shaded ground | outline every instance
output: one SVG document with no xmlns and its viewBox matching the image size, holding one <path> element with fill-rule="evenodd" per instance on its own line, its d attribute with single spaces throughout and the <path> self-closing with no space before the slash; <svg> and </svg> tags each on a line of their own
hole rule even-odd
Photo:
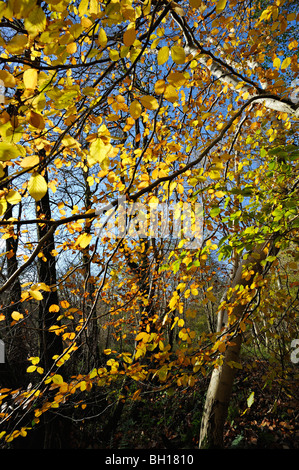
<svg viewBox="0 0 299 470">
<path fill-rule="evenodd" d="M 238 448 L 291 449 L 299 449 L 299 432 L 298 417 L 299 413 L 298 390 L 298 373 L 296 379 L 295 374 L 289 378 L 287 390 L 282 388 L 278 380 L 274 379 L 271 385 L 265 387 L 262 378 L 265 371 L 264 364 L 260 363 L 257 368 L 240 371 L 235 381 L 233 398 L 230 404 L 224 439 L 226 448 L 234 447 Z M 171 395 L 164 393 L 149 396 L 134 402 L 125 409 L 120 423 L 109 445 L 110 448 L 132 448 L 139 449 L 160 448 L 168 449 L 194 448 L 198 447 L 198 436 L 204 399 L 204 391 L 208 384 L 201 383 L 192 388 L 183 389 Z M 247 400 L 254 391 L 254 400 L 249 408 Z"/>
</svg>

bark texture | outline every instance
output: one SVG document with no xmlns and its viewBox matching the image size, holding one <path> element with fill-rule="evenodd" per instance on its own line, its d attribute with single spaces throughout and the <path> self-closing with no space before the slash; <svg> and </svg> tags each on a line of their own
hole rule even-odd
<svg viewBox="0 0 299 470">
<path fill-rule="evenodd" d="M 211 378 L 206 397 L 200 431 L 199 448 L 223 448 L 223 433 L 233 386 L 236 369 L 230 365 L 231 361 L 238 362 L 240 358 L 240 354 L 242 342 L 242 334 L 236 330 L 236 334 L 230 338 L 225 351 L 222 365 L 214 369 Z M 264 269 L 261 263 L 270 253 L 276 255 L 280 249 L 274 245 L 278 235 L 274 233 L 269 242 L 259 245 L 247 259 L 241 263 L 236 271 L 231 287 L 235 287 L 237 285 L 250 286 L 255 275 L 259 273 L 262 274 Z M 236 302 L 232 312 L 237 321 L 241 319 L 247 307 L 247 303 L 244 304 Z M 249 280 L 242 277 L 243 268 L 250 265 L 252 272 L 251 276 Z M 226 325 L 221 333 L 225 334 L 231 326 L 228 319 Z M 234 294 L 230 300 L 231 305 L 236 299 Z M 219 315 L 224 317 L 224 312 L 220 310 Z"/>
</svg>

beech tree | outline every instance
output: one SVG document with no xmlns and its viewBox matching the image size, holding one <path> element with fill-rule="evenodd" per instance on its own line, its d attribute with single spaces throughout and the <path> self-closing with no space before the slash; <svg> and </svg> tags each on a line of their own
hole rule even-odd
<svg viewBox="0 0 299 470">
<path fill-rule="evenodd" d="M 296 281 L 291 279 L 287 295 L 288 307 L 281 301 L 273 313 L 266 300 L 275 297 L 279 268 L 288 253 L 288 269 L 296 271 L 298 256 L 298 122 L 299 114 L 297 2 L 285 0 L 252 3 L 246 0 L 192 0 L 176 2 L 167 0 L 49 0 L 0 1 L 0 77 L 2 88 L 0 123 L 0 221 L 2 237 L 6 244 L 6 263 L 1 288 L 0 337 L 15 346 L 13 332 L 16 328 L 26 342 L 28 362 L 27 379 L 15 385 L 0 376 L 1 424 L 0 436 L 4 447 L 17 438 L 30 436 L 44 421 L 40 418 L 65 410 L 71 420 L 69 408 L 87 410 L 81 393 L 107 395 L 112 388 L 115 404 L 103 435 L 114 430 L 127 399 L 138 399 L 146 382 L 162 389 L 188 387 L 211 374 L 199 433 L 199 447 L 223 447 L 223 431 L 236 373 L 242 366 L 240 355 L 243 345 L 270 337 L 275 350 L 282 334 L 284 343 L 284 371 L 292 365 L 289 358 L 291 341 L 299 335 L 296 320 Z M 172 218 L 161 212 L 152 234 L 151 212 L 161 206 L 174 208 Z M 194 322 L 204 312 L 205 331 L 199 331 Z M 54 446 L 48 432 L 42 447 Z M 183 223 L 190 217 L 189 232 Z"/>
</svg>

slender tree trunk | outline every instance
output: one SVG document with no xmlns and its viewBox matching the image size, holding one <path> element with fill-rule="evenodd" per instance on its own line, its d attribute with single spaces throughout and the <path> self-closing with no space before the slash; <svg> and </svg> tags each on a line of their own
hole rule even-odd
<svg viewBox="0 0 299 470">
<path fill-rule="evenodd" d="M 233 386 L 236 370 L 230 363 L 231 361 L 238 362 L 240 357 L 242 338 L 241 334 L 237 333 L 234 338 L 229 338 L 229 344 L 227 344 L 222 364 L 213 370 L 205 402 L 200 431 L 199 448 L 223 448 L 223 433 Z M 258 246 L 247 260 L 240 263 L 233 280 L 231 287 L 235 287 L 237 285 L 250 286 L 255 275 L 264 271 L 260 262 L 266 258 L 271 250 L 274 255 L 278 254 L 279 249 L 275 247 L 275 242 L 277 235 L 274 234 L 269 242 Z M 237 301 L 233 309 L 232 314 L 240 321 L 247 305 Z M 253 272 L 249 280 L 242 277 L 243 268 L 249 265 Z M 230 306 L 237 298 L 235 293 L 230 300 Z M 222 333 L 230 327 L 228 323 Z M 223 319 L 223 312 L 220 313 Z"/>
<path fill-rule="evenodd" d="M 99 344 L 99 339 L 98 322 L 97 318 L 91 318 L 86 329 L 86 343 L 84 363 L 90 369 L 97 366 L 100 357 Z M 88 246 L 83 250 L 82 256 L 83 262 L 84 289 L 83 296 L 84 294 L 83 305 L 83 314 L 85 319 L 89 316 L 91 309 L 91 305 L 93 301 L 93 297 L 95 292 L 95 288 L 91 271 L 91 265 L 92 261 Z M 90 210 L 92 206 L 92 193 L 87 179 L 88 177 L 88 171 L 83 171 L 83 176 L 85 183 L 85 211 Z M 89 235 L 91 232 L 91 221 L 86 221 L 84 229 L 84 233 Z"/>
<path fill-rule="evenodd" d="M 44 283 L 52 289 L 49 291 L 43 291 L 43 299 L 39 301 L 40 346 L 41 365 L 46 371 L 50 368 L 54 361 L 53 356 L 61 354 L 63 350 L 62 338 L 49 330 L 52 325 L 57 324 L 56 316 L 55 312 L 51 312 L 50 308 L 53 304 L 58 305 L 59 300 L 56 286 L 57 282 L 56 269 L 56 260 L 51 251 L 56 247 L 53 233 L 48 239 L 42 250 L 43 256 L 38 258 L 38 281 Z M 52 413 L 46 413 L 43 418 L 43 425 L 41 440 L 41 445 L 43 449 L 51 449 L 67 447 L 68 432 L 67 430 L 70 423 Z M 36 216 L 40 219 L 51 219 L 51 211 L 49 195 L 48 191 L 40 201 L 36 202 Z M 38 241 L 48 232 L 49 228 L 46 224 L 37 224 Z M 47 170 L 44 176 L 48 183 Z"/>
<path fill-rule="evenodd" d="M 62 353 L 62 342 L 61 337 L 49 332 L 49 328 L 56 323 L 56 317 L 55 313 L 49 311 L 50 306 L 54 304 L 58 305 L 58 294 L 56 288 L 57 279 L 56 272 L 56 262 L 55 258 L 51 252 L 55 247 L 54 234 L 47 241 L 46 245 L 42 249 L 43 256 L 38 258 L 38 281 L 44 283 L 52 289 L 48 292 L 44 290 L 43 295 L 43 299 L 39 303 L 39 319 L 41 331 L 41 360 L 44 367 L 47 371 L 53 362 L 53 356 Z M 36 212 L 37 218 L 41 218 L 51 219 L 51 211 L 48 191 L 43 198 L 36 203 Z M 46 224 L 37 224 L 38 241 L 48 232 L 49 228 Z M 48 183 L 47 171 L 45 172 L 45 178 Z"/>
<path fill-rule="evenodd" d="M 27 350 L 25 344 L 25 334 L 22 326 L 16 326 L 12 329 L 10 326 L 12 320 L 11 315 L 15 310 L 23 314 L 23 308 L 21 302 L 21 286 L 20 279 L 17 277 L 14 281 L 8 293 L 4 294 L 5 298 L 5 307 L 7 331 L 4 336 L 5 350 L 5 362 L 0 367 L 0 373 L 4 378 L 6 387 L 17 387 L 24 383 L 27 365 Z M 17 270 L 18 266 L 17 254 L 18 244 L 18 236 L 12 225 L 10 228 L 10 237 L 6 239 L 6 272 L 8 280 Z M 13 217 L 13 206 L 7 202 L 6 219 Z M 5 167 L 5 176 L 8 176 L 8 167 Z"/>
</svg>

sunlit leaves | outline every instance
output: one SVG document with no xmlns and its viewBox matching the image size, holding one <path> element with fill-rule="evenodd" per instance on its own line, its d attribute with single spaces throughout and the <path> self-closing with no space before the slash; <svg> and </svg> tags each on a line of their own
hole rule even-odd
<svg viewBox="0 0 299 470">
<path fill-rule="evenodd" d="M 92 166 L 99 163 L 102 169 L 107 169 L 109 165 L 109 161 L 117 155 L 118 149 L 113 147 L 109 142 L 106 144 L 102 138 L 98 138 L 92 142 L 90 146 L 90 150 L 87 159 L 89 165 Z"/>
<path fill-rule="evenodd" d="M 8 161 L 14 159 L 16 159 L 20 154 L 20 152 L 17 146 L 13 144 L 6 142 L 0 142 L 0 161 Z"/>
<path fill-rule="evenodd" d="M 217 0 L 216 13 L 220 13 L 224 10 L 226 6 L 227 0 Z"/>
<path fill-rule="evenodd" d="M 102 47 L 105 47 L 107 43 L 107 36 L 106 31 L 102 28 L 100 28 L 98 34 L 97 40 L 98 44 Z"/>
<path fill-rule="evenodd" d="M 10 190 L 7 195 L 6 198 L 7 202 L 8 202 L 13 205 L 18 204 L 21 200 L 21 196 L 19 192 L 12 190 Z"/>
<path fill-rule="evenodd" d="M 13 311 L 15 312 L 12 312 L 11 316 L 13 320 L 15 320 L 17 322 L 25 317 L 24 316 L 22 313 L 21 313 L 17 311 Z"/>
<path fill-rule="evenodd" d="M 136 32 L 133 26 L 130 25 L 123 35 L 123 41 L 125 46 L 129 47 L 133 45 L 136 39 Z"/>
<path fill-rule="evenodd" d="M 11 73 L 6 70 L 0 70 L 0 79 L 6 87 L 14 87 L 16 86 L 16 82 L 15 78 Z"/>
<path fill-rule="evenodd" d="M 46 28 L 46 16 L 42 8 L 42 7 L 39 6 L 34 8 L 33 9 L 25 19 L 24 23 L 27 31 L 31 37 L 35 37 Z"/>
<path fill-rule="evenodd" d="M 158 65 L 162 65 L 168 61 L 169 55 L 169 48 L 167 46 L 163 46 L 158 52 L 157 58 L 158 64 Z"/>
<path fill-rule="evenodd" d="M 156 98 L 150 95 L 145 95 L 140 98 L 140 101 L 145 108 L 149 110 L 156 110 L 159 106 L 158 102 Z"/>
<path fill-rule="evenodd" d="M 79 236 L 75 243 L 75 246 L 79 246 L 84 249 L 85 248 L 89 245 L 93 235 L 85 233 L 80 235 Z"/>
<path fill-rule="evenodd" d="M 171 51 L 171 56 L 173 61 L 177 64 L 184 64 L 186 59 L 186 56 L 184 48 L 180 46 L 172 46 Z"/>
<path fill-rule="evenodd" d="M 37 70 L 35 69 L 30 69 L 32 68 L 25 70 L 24 74 L 23 75 L 23 80 L 25 88 L 31 89 L 35 89 L 37 85 L 37 76 L 38 78 Z"/>
<path fill-rule="evenodd" d="M 28 191 L 31 196 L 36 200 L 34 201 L 38 201 L 44 197 L 47 192 L 48 188 L 45 178 L 40 174 L 36 172 L 34 172 L 30 178 L 28 184 Z"/>
<path fill-rule="evenodd" d="M 130 105 L 130 106 L 129 110 L 131 115 L 133 119 L 138 119 L 140 116 L 142 111 L 142 107 L 138 100 L 134 100 Z"/>
<path fill-rule="evenodd" d="M 40 360 L 40 358 L 38 357 L 30 357 L 28 360 L 33 364 L 27 368 L 27 372 L 29 373 L 38 372 L 39 374 L 43 374 L 44 370 L 42 367 L 38 367 L 37 364 L 39 364 Z"/>
<path fill-rule="evenodd" d="M 281 65 L 281 70 L 284 70 L 288 68 L 288 67 L 291 63 L 291 59 L 292 58 L 288 57 L 284 59 Z"/>
<path fill-rule="evenodd" d="M 26 168 L 30 168 L 34 166 L 39 164 L 39 157 L 36 155 L 32 155 L 34 156 L 29 156 L 22 159 L 20 163 L 20 166 L 25 169 Z"/>
</svg>

